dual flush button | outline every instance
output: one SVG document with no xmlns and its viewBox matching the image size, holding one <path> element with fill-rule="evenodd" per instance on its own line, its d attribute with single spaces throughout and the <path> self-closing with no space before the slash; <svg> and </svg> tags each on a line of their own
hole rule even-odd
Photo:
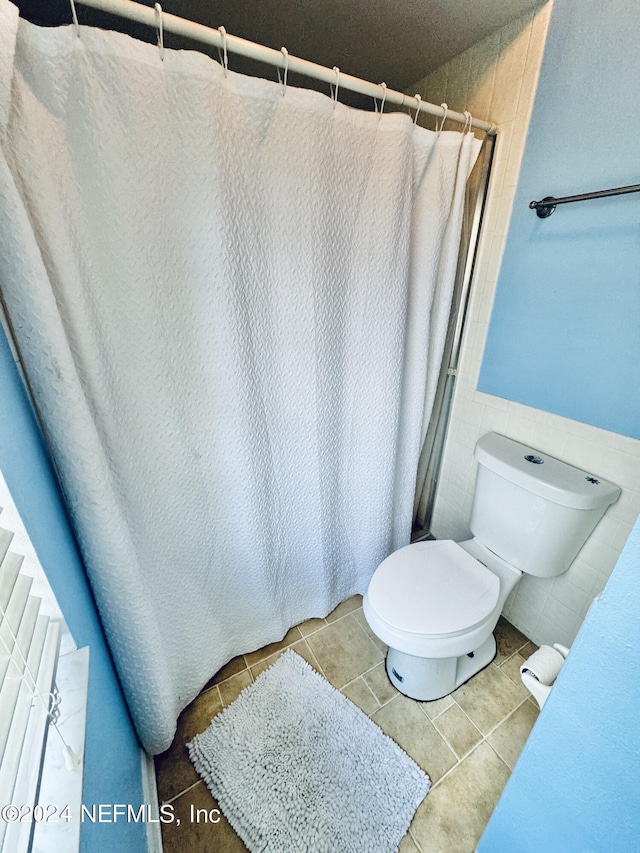
<svg viewBox="0 0 640 853">
<path fill-rule="evenodd" d="M 543 464 L 544 460 L 542 457 L 533 454 L 529 454 L 524 456 L 525 460 L 533 464 Z M 588 482 L 595 485 L 599 485 L 600 481 L 595 477 L 588 475 L 584 477 Z"/>
<path fill-rule="evenodd" d="M 531 454 L 529 454 L 524 457 L 526 461 L 527 461 L 534 464 L 543 464 L 544 460 L 539 456 Z"/>
</svg>

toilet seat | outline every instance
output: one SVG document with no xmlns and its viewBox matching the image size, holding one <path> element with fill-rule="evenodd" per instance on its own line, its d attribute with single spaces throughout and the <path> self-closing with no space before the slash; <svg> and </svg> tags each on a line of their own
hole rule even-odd
<svg viewBox="0 0 640 853">
<path fill-rule="evenodd" d="M 500 580 L 496 575 L 452 540 L 438 540 L 410 544 L 389 555 L 380 565 L 372 577 L 367 593 L 367 609 L 395 635 L 404 635 L 408 641 L 428 641 L 453 637 L 472 632 L 492 615 L 497 605 L 500 591 Z"/>
</svg>

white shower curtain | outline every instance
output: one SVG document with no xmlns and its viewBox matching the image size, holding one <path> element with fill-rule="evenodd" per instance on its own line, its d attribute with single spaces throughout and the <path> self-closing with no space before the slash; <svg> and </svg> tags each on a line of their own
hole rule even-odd
<svg viewBox="0 0 640 853">
<path fill-rule="evenodd" d="M 479 149 L 472 135 L 422 130 L 405 114 L 378 115 L 349 109 L 318 93 L 230 73 L 202 54 L 159 50 L 117 33 L 70 27 L 43 30 L 20 20 L 12 3 L 0 0 L 0 193 L 1 197 L 0 276 L 6 304 L 85 558 L 86 566 L 141 742 L 153 754 L 171 744 L 177 715 L 221 665 L 234 656 L 280 639 L 291 625 L 327 613 L 346 597 L 363 590 L 384 555 L 409 541 L 417 460 L 435 389 L 456 263 L 465 181 Z"/>
</svg>

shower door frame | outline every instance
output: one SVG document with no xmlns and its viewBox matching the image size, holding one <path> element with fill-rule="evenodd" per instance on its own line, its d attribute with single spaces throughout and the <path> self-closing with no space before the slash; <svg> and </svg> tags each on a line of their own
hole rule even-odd
<svg viewBox="0 0 640 853">
<path fill-rule="evenodd" d="M 486 135 L 481 149 L 480 172 L 474 198 L 471 202 L 471 221 L 467 233 L 463 230 L 447 334 L 440 373 L 432 412 L 421 452 L 416 479 L 416 489 L 411 542 L 435 538 L 431 532 L 433 513 L 444 453 L 464 333 L 468 317 L 470 300 L 474 279 L 491 174 L 497 142 L 497 135 Z"/>
</svg>

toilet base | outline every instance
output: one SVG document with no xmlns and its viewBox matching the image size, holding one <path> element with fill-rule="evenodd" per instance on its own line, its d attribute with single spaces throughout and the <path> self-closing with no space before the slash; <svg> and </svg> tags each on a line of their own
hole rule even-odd
<svg viewBox="0 0 640 853">
<path fill-rule="evenodd" d="M 448 695 L 482 669 L 489 665 L 496 655 L 496 644 L 494 636 L 490 634 L 480 647 L 468 655 L 449 658 L 421 658 L 389 648 L 386 660 L 386 671 L 391 682 L 398 691 L 411 698 L 421 701 L 433 701 Z"/>
</svg>

